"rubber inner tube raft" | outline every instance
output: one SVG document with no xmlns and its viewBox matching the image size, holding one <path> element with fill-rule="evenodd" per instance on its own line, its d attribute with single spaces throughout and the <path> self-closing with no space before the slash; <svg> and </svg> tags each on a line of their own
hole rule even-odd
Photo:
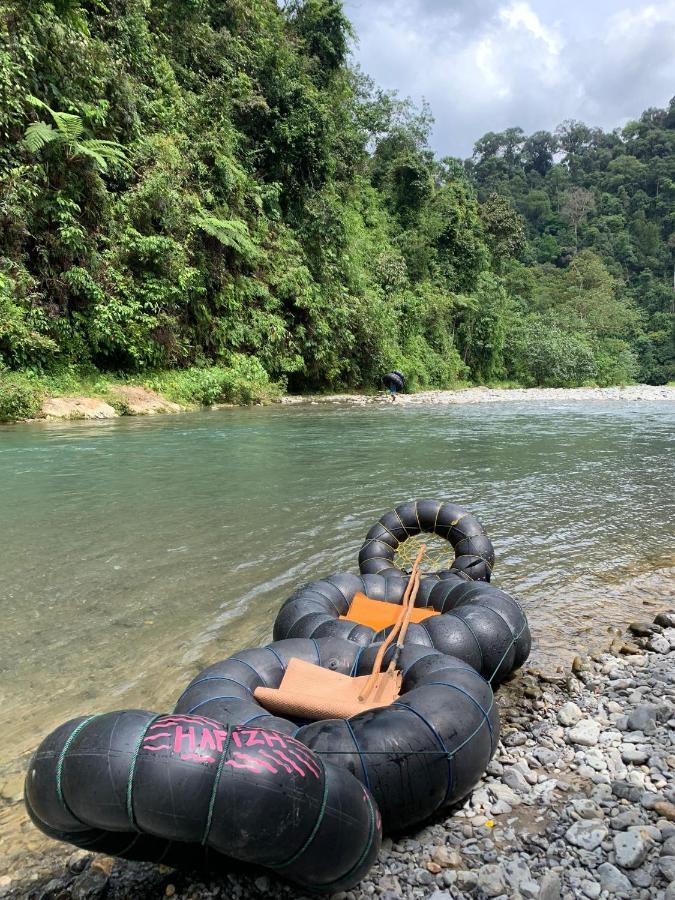
<svg viewBox="0 0 675 900">
<path fill-rule="evenodd" d="M 393 371 L 384 375 L 382 379 L 383 384 L 390 390 L 393 388 L 397 391 L 403 391 L 405 388 L 405 377 L 401 372 Z"/>
<path fill-rule="evenodd" d="M 450 542 L 456 555 L 450 568 L 437 573 L 463 571 L 473 580 L 490 581 L 495 559 L 494 548 L 482 525 L 475 516 L 454 503 L 423 499 L 400 504 L 394 510 L 383 515 L 369 531 L 359 554 L 359 565 L 361 574 L 375 574 L 390 576 L 406 574 L 406 570 L 396 564 L 396 555 L 407 540 L 422 533 L 433 534 Z"/>
<path fill-rule="evenodd" d="M 204 715 L 248 727 L 255 726 L 290 734 L 327 760 L 350 771 L 370 789 L 381 811 L 385 830 L 398 831 L 423 821 L 437 811 L 462 799 L 479 781 L 495 749 L 499 734 L 499 721 L 491 687 L 472 666 L 427 647 L 406 643 L 400 654 L 398 667 L 402 673 L 402 694 L 393 704 L 345 718 L 303 723 L 270 715 L 253 697 L 256 687 L 278 688 L 291 658 L 298 658 L 342 674 L 365 675 L 371 671 L 379 645 L 365 647 L 339 638 L 281 640 L 264 647 L 242 651 L 198 674 L 179 699 L 174 712 L 183 715 Z M 392 646 L 385 656 L 385 665 L 395 650 Z"/>
<path fill-rule="evenodd" d="M 376 858 L 381 840 L 381 819 L 370 792 L 343 766 L 330 765 L 296 739 L 249 724 L 238 728 L 204 716 L 162 715 L 133 710 L 74 719 L 60 726 L 43 741 L 31 761 L 26 781 L 25 803 L 33 823 L 48 835 L 94 852 L 175 866 L 222 865 L 230 858 L 265 866 L 310 890 L 325 892 L 348 890 L 363 878 Z"/>
<path fill-rule="evenodd" d="M 406 640 L 456 657 L 471 665 L 493 684 L 498 684 L 524 663 L 531 649 L 531 638 L 526 616 L 517 600 L 490 584 L 468 580 L 464 572 L 427 576 L 422 579 L 416 601 L 416 608 L 438 613 L 409 626 Z M 383 640 L 391 628 L 378 629 L 348 617 L 359 594 L 397 607 L 401 602 L 408 579 L 375 575 L 358 576 L 343 572 L 306 585 L 291 596 L 281 607 L 274 625 L 273 636 L 276 641 L 291 638 L 343 638 L 365 646 Z"/>
</svg>

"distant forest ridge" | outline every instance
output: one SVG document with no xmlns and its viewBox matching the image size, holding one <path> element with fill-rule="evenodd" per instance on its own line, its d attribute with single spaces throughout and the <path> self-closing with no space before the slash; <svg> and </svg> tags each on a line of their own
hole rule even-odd
<svg viewBox="0 0 675 900">
<path fill-rule="evenodd" d="M 277 382 L 295 390 L 373 387 L 391 367 L 404 371 L 411 387 L 447 387 L 462 381 L 564 386 L 642 381 L 661 384 L 674 378 L 675 240 L 675 100 L 610 133 L 574 121 L 527 136 L 518 127 L 481 137 L 470 160 L 436 157 L 429 147 L 431 113 L 380 89 L 348 60 L 353 33 L 339 0 L 293 0 L 280 8 L 274 0 L 0 0 L 0 372 L 54 373 L 85 370 L 124 373 L 221 366 L 253 380 Z"/>
</svg>

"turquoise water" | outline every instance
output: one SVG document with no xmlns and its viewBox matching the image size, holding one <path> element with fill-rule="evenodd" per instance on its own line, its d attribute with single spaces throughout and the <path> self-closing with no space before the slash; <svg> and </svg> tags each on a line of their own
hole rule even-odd
<svg viewBox="0 0 675 900">
<path fill-rule="evenodd" d="M 133 706 L 165 710 L 197 670 L 240 647 L 268 640 L 276 608 L 299 583 L 355 566 L 357 551 L 370 524 L 398 502 L 415 497 L 443 497 L 465 505 L 483 520 L 497 548 L 495 581 L 524 600 L 535 638 L 534 662 L 552 667 L 579 649 L 605 641 L 609 628 L 652 613 L 674 589 L 672 510 L 675 482 L 673 443 L 675 410 L 672 404 L 599 403 L 558 405 L 504 403 L 438 407 L 281 407 L 102 422 L 0 427 L 0 610 L 0 727 L 14 738 L 0 747 L 0 783 L 15 780 L 28 752 L 59 721 L 82 712 Z"/>
</svg>

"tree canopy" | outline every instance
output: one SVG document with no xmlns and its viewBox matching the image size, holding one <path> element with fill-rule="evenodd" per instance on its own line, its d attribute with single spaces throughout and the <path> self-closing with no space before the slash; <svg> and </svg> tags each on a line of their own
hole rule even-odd
<svg viewBox="0 0 675 900">
<path fill-rule="evenodd" d="M 47 372 L 74 365 L 126 372 L 222 364 L 245 356 L 294 389 L 374 385 L 388 368 L 402 369 L 413 386 L 447 386 L 462 380 L 513 379 L 525 384 L 614 383 L 638 378 L 659 383 L 673 377 L 673 267 L 675 256 L 675 102 L 609 134 L 573 121 L 527 137 L 519 127 L 481 137 L 470 160 L 436 159 L 429 146 L 431 112 L 380 90 L 348 61 L 352 30 L 339 0 L 227 0 L 0 0 L 0 367 Z"/>
</svg>

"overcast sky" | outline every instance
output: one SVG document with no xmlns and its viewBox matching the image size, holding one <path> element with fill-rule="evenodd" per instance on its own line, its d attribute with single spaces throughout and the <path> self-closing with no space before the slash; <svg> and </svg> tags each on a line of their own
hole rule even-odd
<svg viewBox="0 0 675 900">
<path fill-rule="evenodd" d="M 609 129 L 636 117 L 648 106 L 664 106 L 675 93 L 675 0 L 644 2 L 637 0 L 345 0 L 345 8 L 356 29 L 359 41 L 354 54 L 364 70 L 373 77 L 381 88 L 394 89 L 418 102 L 424 97 L 430 102 L 436 121 L 432 144 L 440 155 L 469 156 L 475 140 L 485 133 L 519 125 L 527 132 L 552 128 L 569 117 Z"/>
</svg>

